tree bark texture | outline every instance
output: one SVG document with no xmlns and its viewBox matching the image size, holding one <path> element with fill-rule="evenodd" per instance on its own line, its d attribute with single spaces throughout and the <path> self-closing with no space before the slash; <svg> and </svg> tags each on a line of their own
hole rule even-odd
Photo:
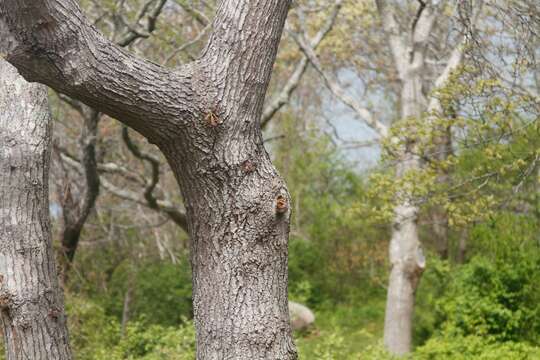
<svg viewBox="0 0 540 360">
<path fill-rule="evenodd" d="M 418 232 L 418 205 L 414 204 L 412 195 L 405 192 L 398 195 L 399 200 L 394 209 L 394 215 L 390 245 L 389 256 L 391 267 L 385 316 L 384 343 L 391 352 L 398 355 L 405 354 L 410 351 L 412 342 L 412 319 L 414 312 L 415 292 L 425 266 L 425 260 Z M 402 79 L 401 108 L 401 114 L 403 120 L 413 117 L 418 117 L 422 115 L 426 100 L 422 92 L 420 76 L 410 71 L 407 76 Z M 421 162 L 417 154 L 415 140 L 411 138 L 403 145 L 396 167 L 396 179 L 402 179 L 411 171 L 417 171 L 421 169 Z"/>
<path fill-rule="evenodd" d="M 0 60 L 0 312 L 8 360 L 24 359 L 41 360 L 53 359 L 64 360 L 71 359 L 62 294 L 59 285 L 51 241 L 48 193 L 48 175 L 50 159 L 51 130 L 46 88 L 41 85 L 27 83 L 8 62 Z"/>
<path fill-rule="evenodd" d="M 263 145 L 260 124 L 263 103 L 290 1 L 286 0 L 223 0 L 219 2 L 209 42 L 199 59 L 173 71 L 132 55 L 109 42 L 88 23 L 73 0 L 5 0 L 0 3 L 0 17 L 4 17 L 17 41 L 16 48 L 6 56 L 27 79 L 42 82 L 60 91 L 120 120 L 143 135 L 164 153 L 177 179 L 185 201 L 192 247 L 193 295 L 198 359 L 296 359 L 296 352 L 291 335 L 287 301 L 287 251 L 290 211 L 290 198 L 285 184 L 273 166 Z"/>
</svg>

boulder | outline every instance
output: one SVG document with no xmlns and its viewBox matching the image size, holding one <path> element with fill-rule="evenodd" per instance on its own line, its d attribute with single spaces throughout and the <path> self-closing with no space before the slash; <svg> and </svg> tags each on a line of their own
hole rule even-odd
<svg viewBox="0 0 540 360">
<path fill-rule="evenodd" d="M 289 301 L 289 313 L 293 330 L 302 330 L 308 328 L 315 320 L 315 316 L 313 312 L 307 307 L 301 304 L 295 302 Z"/>
</svg>

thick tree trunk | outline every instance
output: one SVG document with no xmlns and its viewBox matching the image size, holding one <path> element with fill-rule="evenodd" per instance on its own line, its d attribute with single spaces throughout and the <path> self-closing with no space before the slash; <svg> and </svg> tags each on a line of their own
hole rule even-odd
<svg viewBox="0 0 540 360">
<path fill-rule="evenodd" d="M 272 165 L 263 145 L 260 124 L 263 102 L 290 0 L 223 0 L 219 2 L 209 42 L 200 59 L 174 71 L 133 56 L 107 41 L 89 25 L 73 0 L 5 0 L 0 3 L 0 16 L 5 17 L 19 44 L 6 58 L 16 65 L 24 76 L 44 83 L 122 121 L 145 136 L 162 150 L 175 174 L 185 200 L 192 253 L 194 312 L 197 335 L 197 358 L 202 360 L 225 359 L 296 359 L 296 353 L 291 334 L 287 298 L 287 249 L 290 213 L 290 199 L 284 183 Z"/>
<path fill-rule="evenodd" d="M 226 156 L 221 161 L 209 153 L 208 161 L 198 163 L 197 169 L 187 166 L 183 160 L 172 157 L 179 152 L 173 148 L 166 153 L 181 183 L 188 211 L 192 246 L 193 290 L 194 311 L 197 334 L 197 359 L 292 359 L 296 358 L 290 332 L 287 297 L 287 238 L 289 227 L 289 197 L 284 184 L 272 166 L 260 141 L 237 139 L 219 144 L 216 148 L 224 146 Z M 199 180 L 191 179 L 186 174 L 199 174 Z M 244 147 L 244 151 L 238 154 L 238 147 Z"/>
<path fill-rule="evenodd" d="M 10 64 L 0 59 L 0 286 L 0 310 L 6 347 L 7 359 L 58 360 L 71 359 L 62 294 L 59 286 L 51 242 L 48 194 L 48 176 L 50 153 L 50 120 L 45 87 L 27 83 Z"/>
<path fill-rule="evenodd" d="M 391 267 L 385 316 L 384 342 L 388 350 L 393 354 L 400 355 L 410 352 L 412 340 L 412 321 L 414 313 L 415 292 L 422 273 L 425 267 L 425 260 L 419 239 L 417 222 L 419 209 L 417 205 L 413 203 L 413 197 L 406 189 L 398 194 L 398 203 L 395 207 L 389 255 Z M 421 116 L 425 101 L 422 91 L 421 78 L 411 71 L 409 77 L 402 79 L 401 112 L 403 120 Z M 396 169 L 396 178 L 401 180 L 410 172 L 421 170 L 421 163 L 417 152 L 413 134 L 403 146 Z"/>
</svg>

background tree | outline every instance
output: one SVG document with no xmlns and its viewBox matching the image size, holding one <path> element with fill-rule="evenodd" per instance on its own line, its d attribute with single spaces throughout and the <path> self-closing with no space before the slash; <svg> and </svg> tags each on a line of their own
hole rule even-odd
<svg viewBox="0 0 540 360">
<path fill-rule="evenodd" d="M 397 127 L 412 127 L 406 132 L 400 131 L 392 134 L 385 123 L 377 119 L 373 113 L 358 101 L 349 95 L 334 76 L 324 70 L 313 49 L 299 36 L 295 37 L 299 45 L 322 76 L 332 93 L 348 106 L 383 139 L 387 138 L 396 143 L 393 156 L 396 160 L 395 169 L 396 180 L 402 184 L 401 190 L 397 191 L 393 206 L 392 237 L 390 244 L 390 261 L 392 268 L 388 290 L 388 299 L 385 326 L 385 342 L 392 353 L 401 354 L 409 352 L 411 347 L 412 325 L 412 318 L 414 311 L 414 294 L 425 265 L 425 260 L 419 238 L 418 222 L 419 206 L 415 202 L 414 191 L 417 173 L 422 167 L 422 160 L 419 155 L 419 141 L 413 121 L 419 121 L 426 114 L 442 111 L 437 98 L 429 95 L 448 81 L 451 73 L 460 65 L 466 43 L 465 33 L 459 36 L 449 48 L 439 49 L 430 46 L 448 38 L 451 28 L 442 29 L 434 27 L 436 23 L 440 26 L 448 25 L 436 21 L 444 12 L 446 3 L 419 2 L 417 10 L 400 8 L 397 4 L 392 5 L 384 1 L 377 1 L 377 8 L 384 37 L 389 45 L 392 62 L 392 72 L 389 77 L 394 76 L 397 80 L 395 98 L 399 109 Z M 430 50 L 439 57 L 446 57 L 446 63 L 442 70 L 432 66 L 426 59 Z M 475 23 L 478 11 L 478 2 L 467 15 L 471 23 Z M 447 244 L 447 236 L 443 234 L 444 238 L 439 240 L 441 252 L 446 252 Z M 399 22 L 397 11 L 403 11 L 405 21 Z M 439 143 L 445 147 L 449 140 L 440 138 Z M 437 222 L 445 221 L 438 216 Z M 405 27 L 411 25 L 410 30 Z"/>
</svg>

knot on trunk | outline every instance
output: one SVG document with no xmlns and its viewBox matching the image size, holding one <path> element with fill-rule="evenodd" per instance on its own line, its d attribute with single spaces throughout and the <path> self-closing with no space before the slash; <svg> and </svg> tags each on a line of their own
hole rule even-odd
<svg viewBox="0 0 540 360">
<path fill-rule="evenodd" d="M 421 245 L 417 245 L 416 251 L 410 253 L 404 261 L 403 264 L 405 275 L 410 279 L 413 289 L 417 289 L 416 288 L 424 271 L 426 266 L 426 262 Z"/>
<path fill-rule="evenodd" d="M 251 173 L 256 170 L 257 166 L 257 163 L 249 159 L 247 160 L 246 160 L 241 164 L 241 168 L 243 172 L 247 174 Z"/>
<path fill-rule="evenodd" d="M 218 111 L 217 107 L 213 107 L 207 111 L 205 115 L 205 120 L 206 124 L 212 128 L 214 128 L 221 124 L 223 122 L 220 117 Z"/>
<path fill-rule="evenodd" d="M 4 285 L 4 276 L 0 274 L 0 311 L 2 311 L 9 312 L 13 305 L 13 296 L 9 291 Z"/>
<path fill-rule="evenodd" d="M 278 214 L 282 214 L 286 213 L 289 207 L 288 205 L 288 201 L 286 197 L 282 195 L 279 195 L 276 200 L 276 211 Z"/>
</svg>

